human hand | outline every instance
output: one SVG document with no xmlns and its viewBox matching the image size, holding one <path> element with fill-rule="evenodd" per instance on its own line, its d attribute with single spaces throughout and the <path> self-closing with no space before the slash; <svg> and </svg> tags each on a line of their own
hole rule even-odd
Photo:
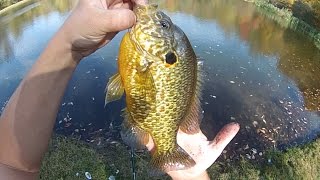
<svg viewBox="0 0 320 180">
<path fill-rule="evenodd" d="M 240 128 L 239 124 L 235 123 L 231 123 L 224 126 L 216 136 L 213 141 L 208 141 L 205 135 L 201 132 L 191 135 L 185 133 L 179 130 L 177 136 L 177 141 L 180 146 L 196 161 L 196 165 L 190 168 L 183 170 L 171 171 L 167 172 L 174 180 L 182 179 L 186 180 L 191 179 L 209 179 L 208 175 L 205 170 L 210 167 L 220 155 L 223 150 L 234 137 L 236 135 Z M 146 146 L 150 152 L 154 147 L 154 143 L 150 137 L 149 143 Z"/>
<path fill-rule="evenodd" d="M 79 0 L 78 4 L 64 24 L 59 32 L 60 32 L 67 43 L 69 43 L 71 49 L 73 53 L 75 53 L 77 60 L 89 55 L 94 52 L 99 48 L 103 46 L 109 42 L 118 32 L 129 28 L 133 26 L 135 22 L 135 16 L 132 9 L 135 4 L 146 4 L 148 0 Z"/>
</svg>

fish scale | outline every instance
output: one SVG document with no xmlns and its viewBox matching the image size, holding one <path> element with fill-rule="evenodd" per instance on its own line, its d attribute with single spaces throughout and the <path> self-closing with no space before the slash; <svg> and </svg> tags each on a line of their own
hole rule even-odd
<svg viewBox="0 0 320 180">
<path fill-rule="evenodd" d="M 153 5 L 137 6 L 134 10 L 137 17 L 137 22 L 131 30 L 125 34 L 121 42 L 119 51 L 118 66 L 119 72 L 114 76 L 110 78 L 107 88 L 106 103 L 120 99 L 124 92 L 126 96 L 126 107 L 122 132 L 122 137 L 125 142 L 131 146 L 140 147 L 147 144 L 150 136 L 154 142 L 155 148 L 152 155 L 151 164 L 158 169 L 164 171 L 183 169 L 193 166 L 195 162 L 177 143 L 177 133 L 179 128 L 186 133 L 193 134 L 199 132 L 199 123 L 201 115 L 200 99 L 200 84 L 201 78 L 196 56 L 188 39 L 181 29 L 172 23 L 169 17 L 162 12 L 157 10 L 157 7 Z"/>
</svg>

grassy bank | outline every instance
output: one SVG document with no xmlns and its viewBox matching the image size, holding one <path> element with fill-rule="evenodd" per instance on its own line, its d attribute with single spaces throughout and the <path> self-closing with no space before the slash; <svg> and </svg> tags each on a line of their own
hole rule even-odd
<svg viewBox="0 0 320 180">
<path fill-rule="evenodd" d="M 131 179 L 131 170 L 130 151 L 123 144 L 109 144 L 99 148 L 94 148 L 85 143 L 63 137 L 55 137 L 51 142 L 49 151 L 46 155 L 41 170 L 41 179 L 55 180 L 74 179 L 85 179 L 84 173 L 88 172 L 92 175 L 93 179 L 108 179 L 111 175 L 118 179 Z M 209 169 L 209 173 L 212 179 L 320 179 L 320 139 L 309 144 L 299 147 L 291 148 L 284 152 L 269 152 L 265 157 L 266 161 L 259 164 L 250 162 L 245 159 L 235 162 L 230 162 L 216 163 Z M 156 178 L 150 178 L 148 173 L 149 167 L 148 168 L 149 156 L 144 153 L 137 153 L 136 158 L 137 179 L 158 179 Z M 169 179 L 166 175 L 160 179 Z"/>
<path fill-rule="evenodd" d="M 23 1 L 21 0 L 0 0 L 0 10 L 1 10 L 7 7 L 20 1 Z"/>
<path fill-rule="evenodd" d="M 292 4 L 288 3 L 288 1 L 282 0 L 275 0 L 271 2 L 264 0 L 255 0 L 254 2 L 258 8 L 259 11 L 266 16 L 274 20 L 283 27 L 292 29 L 293 30 L 304 35 L 314 42 L 316 46 L 320 49 L 320 3 L 317 1 L 314 2 L 314 9 L 305 10 L 307 7 L 312 8 L 311 5 L 307 5 L 307 0 L 304 0 L 305 5 L 300 5 L 302 4 L 295 5 L 298 1 L 292 1 Z M 295 11 L 302 12 L 306 13 L 298 13 Z M 299 4 L 304 2 L 299 1 Z"/>
<path fill-rule="evenodd" d="M 280 151 L 266 153 L 265 157 L 266 161 L 259 164 L 251 163 L 244 159 L 238 162 L 220 165 L 216 164 L 209 169 L 211 175 L 213 179 L 293 179 L 320 179 L 320 139 L 306 145 L 289 149 L 284 152 L 278 152 Z"/>
</svg>

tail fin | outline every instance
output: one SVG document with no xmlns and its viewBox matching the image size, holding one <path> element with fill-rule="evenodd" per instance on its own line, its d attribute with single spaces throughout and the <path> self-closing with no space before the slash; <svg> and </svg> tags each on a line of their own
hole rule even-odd
<svg viewBox="0 0 320 180">
<path fill-rule="evenodd" d="M 189 168 L 195 165 L 195 161 L 190 157 L 185 150 L 184 150 L 177 144 L 173 151 L 171 152 L 167 152 L 161 153 L 161 154 L 156 151 L 153 155 L 151 161 L 151 165 L 158 170 L 160 170 L 164 172 L 166 172 L 174 170 L 180 170 L 184 169 Z"/>
</svg>

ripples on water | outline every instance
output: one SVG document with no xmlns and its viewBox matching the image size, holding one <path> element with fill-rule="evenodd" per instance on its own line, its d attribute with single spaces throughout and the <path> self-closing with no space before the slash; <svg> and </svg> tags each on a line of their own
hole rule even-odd
<svg viewBox="0 0 320 180">
<path fill-rule="evenodd" d="M 224 153 L 232 156 L 245 153 L 248 158 L 258 158 L 266 148 L 274 147 L 279 148 L 309 141 L 319 133 L 320 112 L 320 53 L 311 42 L 302 36 L 287 29 L 282 28 L 273 21 L 258 13 L 252 4 L 234 0 L 200 0 L 188 0 L 183 3 L 176 1 L 159 1 L 160 7 L 170 15 L 173 21 L 185 31 L 199 57 L 204 60 L 205 81 L 202 106 L 204 110 L 203 130 L 209 138 L 213 138 L 219 129 L 228 122 L 235 121 L 241 124 L 241 131 L 228 147 Z M 88 57 L 78 67 L 68 87 L 57 118 L 56 132 L 68 135 L 76 135 L 89 142 L 99 144 L 102 138 L 112 142 L 119 139 L 120 112 L 124 105 L 124 101 L 116 102 L 104 109 L 104 89 L 108 78 L 116 72 L 116 61 L 119 44 L 123 31 L 107 46 Z M 75 5 L 74 1 L 51 1 L 46 0 L 0 18 L 0 105 L 4 105 L 27 71 L 68 15 L 71 8 Z"/>
</svg>

